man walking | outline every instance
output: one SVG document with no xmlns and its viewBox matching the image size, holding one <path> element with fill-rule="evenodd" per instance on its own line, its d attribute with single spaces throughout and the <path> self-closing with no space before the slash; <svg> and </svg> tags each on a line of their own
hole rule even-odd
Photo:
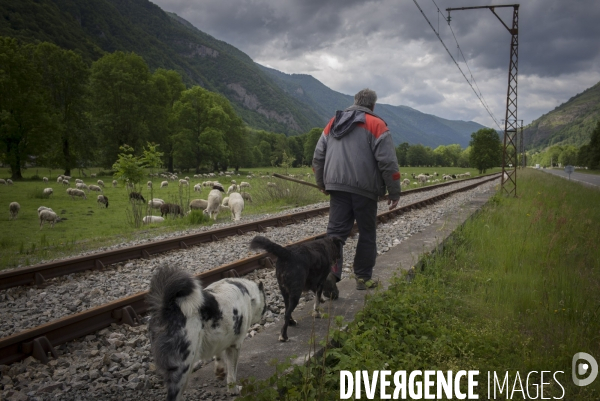
<svg viewBox="0 0 600 401">
<path fill-rule="evenodd" d="M 353 265 L 357 290 L 363 290 L 377 287 L 378 283 L 372 276 L 377 254 L 376 243 L 376 218 L 378 197 L 386 194 L 386 188 L 389 195 L 388 203 L 390 211 L 397 206 L 400 195 L 400 175 L 394 145 L 386 123 L 373 112 L 377 98 L 376 93 L 369 89 L 364 89 L 355 94 L 354 105 L 343 111 L 338 111 L 325 128 L 317 144 L 313 158 L 313 167 L 317 185 L 326 193 L 330 194 L 330 210 L 327 234 L 346 240 L 356 220 L 360 232 Z M 343 255 L 333 267 L 325 285 L 324 294 L 334 300 L 338 297 L 337 282 L 341 280 L 343 261 Z"/>
</svg>

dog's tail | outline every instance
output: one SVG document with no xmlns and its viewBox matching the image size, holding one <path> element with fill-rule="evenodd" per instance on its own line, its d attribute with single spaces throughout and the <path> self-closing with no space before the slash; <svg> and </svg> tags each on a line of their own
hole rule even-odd
<svg viewBox="0 0 600 401">
<path fill-rule="evenodd" d="M 167 401 L 181 401 L 182 394 L 193 366 L 198 344 L 197 338 L 203 334 L 200 326 L 200 332 L 188 333 L 188 323 L 198 318 L 199 310 L 204 301 L 201 285 L 191 274 L 175 267 L 169 266 L 160 266 L 152 278 L 148 295 L 146 300 L 149 306 L 150 318 L 148 326 L 152 352 L 156 366 L 163 377 L 167 388 Z"/>
<path fill-rule="evenodd" d="M 250 244 L 250 249 L 262 249 L 274 254 L 276 256 L 281 259 L 289 259 L 291 256 L 291 252 L 287 249 L 278 244 L 273 242 L 267 238 L 262 236 L 255 236 L 252 240 Z"/>
</svg>

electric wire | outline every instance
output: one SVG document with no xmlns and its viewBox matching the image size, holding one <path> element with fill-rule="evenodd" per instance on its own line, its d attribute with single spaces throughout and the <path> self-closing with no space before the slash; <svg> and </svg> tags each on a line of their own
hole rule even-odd
<svg viewBox="0 0 600 401">
<path fill-rule="evenodd" d="M 478 93 L 473 86 L 460 66 L 449 50 L 439 34 L 429 20 L 419 5 L 416 0 L 413 1 L 433 31 L 436 35 L 443 46 L 471 88 L 481 103 L 501 131 L 502 129 L 500 125 L 491 111 L 484 100 L 483 101 L 483 96 Z"/>
</svg>

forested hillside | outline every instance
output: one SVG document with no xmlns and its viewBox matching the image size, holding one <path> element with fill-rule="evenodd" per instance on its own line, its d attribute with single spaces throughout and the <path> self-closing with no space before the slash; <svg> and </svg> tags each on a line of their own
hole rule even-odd
<svg viewBox="0 0 600 401">
<path fill-rule="evenodd" d="M 478 123 L 472 122 L 448 120 L 424 113 L 406 106 L 395 106 L 378 103 L 375 112 L 385 120 L 391 130 L 395 145 L 405 142 L 412 144 L 421 144 L 435 148 L 439 145 L 459 144 L 463 147 L 468 146 L 472 133 L 484 127 Z M 285 92 L 311 107 L 327 122 L 337 110 L 341 110 L 353 104 L 353 97 L 332 90 L 310 75 L 300 74 L 287 74 L 266 67 L 262 67 Z"/>
<path fill-rule="evenodd" d="M 290 134 L 306 132 L 313 127 L 323 125 L 322 119 L 312 110 L 286 94 L 246 55 L 237 49 L 202 32 L 177 16 L 168 14 L 148 0 L 88 0 L 84 1 L 64 0 L 3 0 L 0 4 L 0 36 L 9 36 L 25 42 L 47 41 L 69 50 L 73 50 L 82 55 L 85 62 L 89 64 L 105 54 L 116 51 L 133 52 L 143 57 L 151 70 L 162 68 L 174 70 L 181 74 L 188 86 L 195 84 L 224 95 L 232 104 L 236 112 L 246 123 L 255 128 Z"/>
<path fill-rule="evenodd" d="M 600 118 L 600 82 L 592 87 L 573 97 L 553 110 L 534 121 L 524 129 L 524 138 L 527 149 L 534 150 L 540 150 L 551 145 L 572 145 L 578 147 L 589 142 L 591 134 Z"/>
</svg>

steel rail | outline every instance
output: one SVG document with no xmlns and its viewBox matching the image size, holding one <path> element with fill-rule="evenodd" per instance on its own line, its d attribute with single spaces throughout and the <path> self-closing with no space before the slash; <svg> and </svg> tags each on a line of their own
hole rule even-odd
<svg viewBox="0 0 600 401">
<path fill-rule="evenodd" d="M 0 272 L 0 290 L 27 285 L 44 285 L 45 281 L 57 277 L 89 270 L 99 270 L 109 265 L 134 259 L 147 258 L 154 254 L 175 250 L 186 249 L 191 246 L 218 240 L 230 236 L 243 234 L 250 231 L 262 232 L 266 227 L 284 226 L 296 223 L 303 220 L 327 214 L 329 210 L 328 205 L 326 207 L 279 216 L 202 232 L 155 241 L 108 251 L 54 261 Z M 493 175 L 494 174 L 422 187 L 402 192 L 401 196 L 419 192 L 428 191 L 457 183 Z"/>
<path fill-rule="evenodd" d="M 33 356 L 44 363 L 48 362 L 48 353 L 58 357 L 53 347 L 95 332 L 109 326 L 113 323 L 136 325 L 142 323 L 140 316 L 148 310 L 145 301 L 147 292 L 142 292 L 72 315 L 0 339 L 0 364 L 9 364 Z M 223 278 L 241 276 L 260 268 L 274 266 L 275 256 L 269 253 L 261 253 L 256 255 L 223 265 L 196 275 L 199 280 L 206 286 Z M 415 209 L 419 209 L 456 193 L 469 190 L 499 177 L 495 176 L 485 180 L 460 188 L 389 211 L 382 212 L 377 215 L 378 223 L 384 223 L 405 212 Z M 294 244 L 306 242 L 325 236 L 325 232 L 299 241 Z"/>
</svg>

